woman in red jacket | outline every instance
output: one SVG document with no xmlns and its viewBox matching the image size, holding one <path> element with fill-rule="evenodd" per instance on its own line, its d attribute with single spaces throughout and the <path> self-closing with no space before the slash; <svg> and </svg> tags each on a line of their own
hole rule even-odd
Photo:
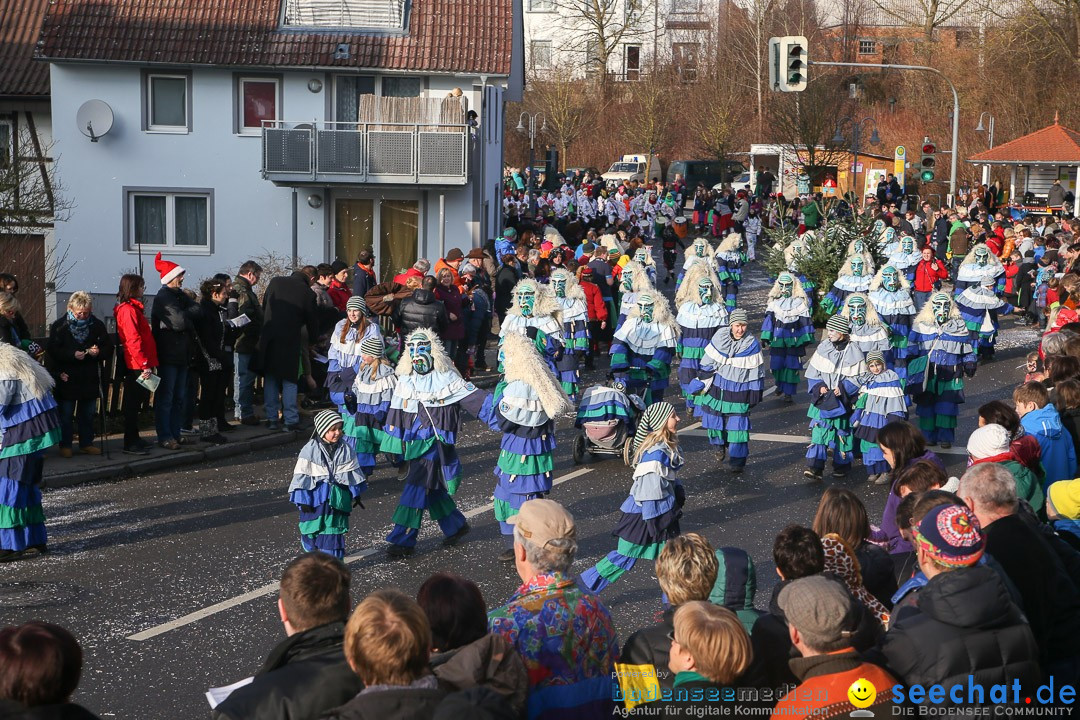
<svg viewBox="0 0 1080 720">
<path fill-rule="evenodd" d="M 947 267 L 945 263 L 935 258 L 933 250 L 929 247 L 924 247 L 922 251 L 922 260 L 916 265 L 914 279 L 914 298 L 916 309 L 920 310 L 927 301 L 932 293 L 939 287 L 941 281 L 948 279 L 949 275 Z"/>
<path fill-rule="evenodd" d="M 587 265 L 582 265 L 578 271 L 578 282 L 585 294 L 587 310 L 590 340 L 590 352 L 586 359 L 585 367 L 592 370 L 594 366 L 594 358 L 599 352 L 599 343 L 600 331 L 607 327 L 608 311 L 603 299 L 599 286 L 592 281 L 594 271 Z"/>
<path fill-rule="evenodd" d="M 126 274 L 121 277 L 114 314 L 125 366 L 123 399 L 124 433 L 124 454 L 146 455 L 152 444 L 140 439 L 138 424 L 138 412 L 149 397 L 149 391 L 137 382 L 140 378 L 146 380 L 158 366 L 157 349 L 145 312 L 142 300 L 145 288 L 145 281 L 139 274 Z"/>
</svg>

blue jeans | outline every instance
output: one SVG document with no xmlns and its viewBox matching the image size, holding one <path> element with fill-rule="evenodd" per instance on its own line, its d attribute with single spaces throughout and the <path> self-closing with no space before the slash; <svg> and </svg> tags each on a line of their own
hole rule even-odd
<svg viewBox="0 0 1080 720">
<path fill-rule="evenodd" d="M 250 364 L 255 354 L 243 353 L 235 353 L 235 360 L 236 371 L 235 378 L 235 389 L 234 396 L 236 400 L 235 407 L 236 418 L 240 420 L 254 417 L 254 387 L 256 379 L 256 374 L 250 370 Z"/>
<path fill-rule="evenodd" d="M 88 400 L 61 400 L 59 405 L 61 432 L 60 446 L 64 448 L 72 448 L 73 438 L 74 425 L 77 424 L 80 448 L 91 446 L 95 437 L 93 425 L 97 407 L 97 398 Z"/>
<path fill-rule="evenodd" d="M 281 379 L 267 373 L 264 378 L 264 407 L 267 421 L 274 423 L 279 422 L 279 411 L 283 411 L 283 417 L 285 425 L 297 425 L 300 420 L 297 402 L 297 382 Z M 281 397 L 281 404 L 279 404 L 279 393 Z"/>
<path fill-rule="evenodd" d="M 933 293 L 929 292 L 914 291 L 914 303 L 917 313 L 923 307 Z"/>
<path fill-rule="evenodd" d="M 161 381 L 154 397 L 156 434 L 159 442 L 174 440 L 179 441 L 187 398 L 189 369 L 187 365 L 161 365 L 158 370 Z"/>
</svg>

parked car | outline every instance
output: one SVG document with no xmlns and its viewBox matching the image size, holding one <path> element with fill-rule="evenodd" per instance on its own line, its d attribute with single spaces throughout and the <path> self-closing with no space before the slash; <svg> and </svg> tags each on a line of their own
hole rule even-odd
<svg viewBox="0 0 1080 720">
<path fill-rule="evenodd" d="M 744 188 L 750 184 L 750 172 L 743 172 L 732 179 L 729 183 L 734 190 L 739 190 Z M 725 183 L 719 182 L 712 186 L 712 189 L 717 190 L 721 189 Z"/>
<path fill-rule="evenodd" d="M 747 172 L 746 166 L 741 162 L 733 160 L 675 160 L 670 163 L 666 176 L 668 183 L 674 181 L 676 174 L 682 175 L 687 187 L 692 190 L 700 183 L 707 187 L 711 187 L 726 182 L 734 184 L 739 176 Z"/>
<path fill-rule="evenodd" d="M 658 181 L 663 175 L 659 159 L 656 155 L 652 155 L 650 163 L 648 154 L 637 154 L 633 155 L 623 155 L 621 159 L 613 163 L 609 169 L 602 176 L 604 181 L 609 185 L 614 185 L 634 181 L 642 182 L 646 181 L 645 173 L 648 166 L 649 180 Z"/>
</svg>

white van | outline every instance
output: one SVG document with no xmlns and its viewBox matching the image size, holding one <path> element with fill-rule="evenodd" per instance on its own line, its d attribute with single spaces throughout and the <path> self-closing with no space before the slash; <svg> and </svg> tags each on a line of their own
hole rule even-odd
<svg viewBox="0 0 1080 720">
<path fill-rule="evenodd" d="M 621 159 L 613 163 L 607 172 L 603 173 L 602 177 L 606 184 L 613 185 L 634 181 L 644 182 L 646 178 L 646 168 L 648 167 L 649 180 L 658 182 L 663 175 L 659 158 L 656 154 L 651 155 L 651 163 L 649 154 L 632 154 L 630 155 L 623 155 Z"/>
</svg>

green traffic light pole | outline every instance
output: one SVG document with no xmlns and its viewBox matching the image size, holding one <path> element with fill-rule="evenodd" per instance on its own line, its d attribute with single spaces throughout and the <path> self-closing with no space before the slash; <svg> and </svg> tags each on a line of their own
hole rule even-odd
<svg viewBox="0 0 1080 720">
<path fill-rule="evenodd" d="M 950 171 L 949 192 L 948 204 L 951 204 L 955 197 L 957 184 L 957 169 L 959 118 L 959 104 L 957 91 L 951 80 L 939 70 L 931 67 L 895 64 L 856 63 L 825 61 L 808 61 L 807 65 L 813 65 L 839 67 L 850 67 L 876 69 L 889 69 L 927 71 L 937 74 L 948 83 L 952 92 L 954 104 L 952 116 L 952 142 Z"/>
</svg>

